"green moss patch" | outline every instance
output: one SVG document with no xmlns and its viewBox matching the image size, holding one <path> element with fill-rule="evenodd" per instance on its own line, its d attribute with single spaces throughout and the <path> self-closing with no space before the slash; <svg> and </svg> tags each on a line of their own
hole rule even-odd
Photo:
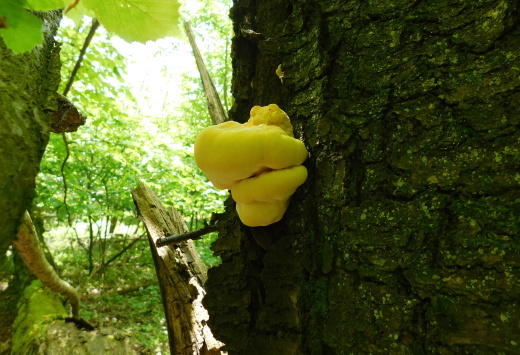
<svg viewBox="0 0 520 355">
<path fill-rule="evenodd" d="M 18 315 L 13 325 L 12 354 L 29 354 L 36 353 L 50 323 L 57 319 L 62 319 L 67 316 L 67 312 L 57 294 L 53 292 L 42 284 L 40 280 L 35 280 L 25 289 L 24 294 L 18 305 Z"/>
</svg>

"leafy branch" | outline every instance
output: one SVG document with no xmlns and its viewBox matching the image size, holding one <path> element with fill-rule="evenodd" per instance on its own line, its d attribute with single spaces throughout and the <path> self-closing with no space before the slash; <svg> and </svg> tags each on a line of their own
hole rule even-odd
<svg viewBox="0 0 520 355">
<path fill-rule="evenodd" d="M 180 4 L 177 0 L 163 1 L 142 1 L 136 2 L 132 0 L 82 0 L 80 6 L 74 6 L 74 11 L 70 11 L 70 16 L 74 12 L 76 17 L 80 18 L 87 15 L 93 14 L 107 30 L 112 32 L 129 42 L 136 41 L 143 43 L 149 40 L 154 40 L 168 36 L 180 36 L 180 32 L 177 28 L 180 20 L 179 10 Z M 64 7 L 64 0 L 23 0 L 19 1 L 0 1 L 0 17 L 1 21 L 0 34 L 4 39 L 5 44 L 15 53 L 20 53 L 32 50 L 36 46 L 42 43 L 42 21 L 30 11 L 43 11 L 58 10 Z"/>
</svg>

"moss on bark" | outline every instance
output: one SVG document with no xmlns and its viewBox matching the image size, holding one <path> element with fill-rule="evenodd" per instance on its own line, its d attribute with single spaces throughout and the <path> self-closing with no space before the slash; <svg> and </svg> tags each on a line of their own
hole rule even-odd
<svg viewBox="0 0 520 355">
<path fill-rule="evenodd" d="M 25 289 L 23 297 L 18 304 L 18 315 L 13 325 L 12 354 L 33 354 L 37 353 L 46 334 L 49 324 L 58 319 L 64 319 L 68 314 L 63 305 L 61 300 L 57 298 L 57 294 L 44 287 L 40 280 L 35 280 L 30 286 Z"/>
</svg>

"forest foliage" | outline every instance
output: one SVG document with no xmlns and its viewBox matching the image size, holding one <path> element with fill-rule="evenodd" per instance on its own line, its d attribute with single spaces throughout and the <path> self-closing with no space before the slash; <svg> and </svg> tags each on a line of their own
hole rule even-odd
<svg viewBox="0 0 520 355">
<path fill-rule="evenodd" d="M 83 294 L 82 316 L 97 326 L 111 325 L 137 335 L 139 341 L 152 350 L 162 349 L 167 342 L 159 291 L 155 278 L 155 273 L 143 226 L 137 218 L 130 191 L 143 181 L 153 189 L 165 205 L 177 208 L 183 215 L 190 231 L 199 228 L 215 213 L 220 212 L 227 193 L 215 190 L 195 165 L 192 154 L 195 137 L 201 129 L 211 124 L 198 72 L 186 70 L 177 80 L 181 94 L 164 101 L 160 115 L 149 115 L 139 107 L 135 95 L 143 91 L 127 85 L 127 78 L 133 74 L 125 70 L 130 60 L 118 51 L 116 35 L 129 40 L 146 40 L 130 34 L 123 34 L 103 20 L 103 15 L 94 11 L 104 26 L 97 30 L 67 96 L 88 120 L 76 132 L 51 135 L 37 178 L 36 196 L 31 214 L 43 221 L 44 237 L 62 277 L 78 287 Z M 200 0 L 180 9 L 181 14 L 158 20 L 168 22 L 168 31 L 147 34 L 146 39 L 181 33 L 179 19 L 189 20 L 193 27 L 204 58 L 226 109 L 230 106 L 229 84 L 231 72 L 229 57 L 231 26 L 227 15 L 230 0 Z M 75 21 L 64 18 L 57 37 L 61 45 L 61 94 L 65 88 L 91 25 L 92 18 L 72 13 Z M 172 66 L 178 66 L 176 59 L 179 51 L 191 50 L 184 39 L 166 38 L 161 44 L 167 43 L 154 56 L 165 56 Z M 215 265 L 220 261 L 213 257 L 209 247 L 216 235 L 210 235 L 195 243 L 206 265 Z M 76 10 L 90 15 L 101 0 L 84 0 Z M 62 0 L 40 2 L 50 8 Z M 166 64 L 162 69 L 166 81 L 170 67 Z M 2 28 L 2 35 L 7 44 L 8 30 Z M 28 1 L 22 6 L 33 9 L 33 1 Z M 11 48 L 16 52 L 29 47 Z M 150 0 L 150 4 L 165 3 Z"/>
<path fill-rule="evenodd" d="M 2 20 L 0 26 L 0 34 L 8 47 L 12 49 L 15 54 L 27 51 L 42 43 L 42 20 L 33 12 L 55 10 L 65 8 L 65 12 L 73 11 L 69 16 L 79 21 L 86 15 L 96 18 L 110 31 L 128 41 L 138 41 L 143 43 L 149 40 L 154 40 L 167 36 L 181 36 L 177 25 L 180 19 L 180 4 L 177 0 L 164 1 L 152 0 L 135 2 L 130 0 L 84 0 L 80 1 L 58 0 L 5 0 L 0 5 L 0 16 Z"/>
</svg>

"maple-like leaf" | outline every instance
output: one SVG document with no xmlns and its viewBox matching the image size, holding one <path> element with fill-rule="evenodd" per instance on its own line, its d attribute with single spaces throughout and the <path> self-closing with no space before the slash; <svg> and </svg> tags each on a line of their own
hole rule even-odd
<svg viewBox="0 0 520 355">
<path fill-rule="evenodd" d="M 57 9 L 65 7 L 64 6 L 64 1 L 62 0 L 26 0 L 27 5 L 26 8 L 30 10 L 39 11 L 45 11 Z"/>
<path fill-rule="evenodd" d="M 6 45 L 9 48 L 15 53 L 20 53 L 32 50 L 37 45 L 41 44 L 43 39 L 42 32 L 42 23 L 40 19 L 31 13 L 22 9 L 18 15 L 20 15 L 16 22 L 16 26 L 11 26 L 10 21 L 9 23 L 10 18 L 7 18 L 7 28 L 0 29 L 0 34 L 3 38 Z"/>
<path fill-rule="evenodd" d="M 136 41 L 143 43 L 150 40 L 155 40 L 164 37 L 171 36 L 182 37 L 179 27 L 179 8 L 180 4 L 175 0 L 82 0 L 81 2 L 89 9 L 94 12 L 98 20 L 107 30 L 112 32 L 129 42 Z"/>
</svg>

